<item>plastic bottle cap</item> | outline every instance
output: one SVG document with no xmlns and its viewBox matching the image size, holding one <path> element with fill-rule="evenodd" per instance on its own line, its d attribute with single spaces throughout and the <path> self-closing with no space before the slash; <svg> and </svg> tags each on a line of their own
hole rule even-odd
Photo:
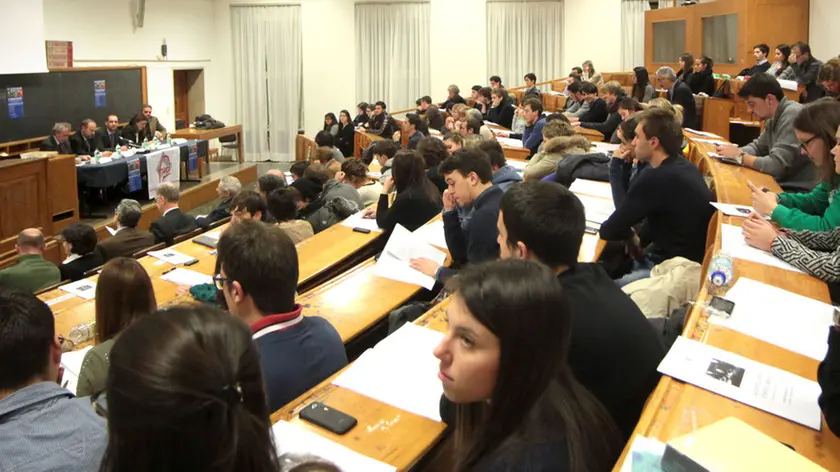
<svg viewBox="0 0 840 472">
<path fill-rule="evenodd" d="M 721 271 L 715 271 L 710 275 L 710 280 L 714 286 L 720 286 L 724 285 L 727 281 L 727 277 L 725 273 Z"/>
</svg>

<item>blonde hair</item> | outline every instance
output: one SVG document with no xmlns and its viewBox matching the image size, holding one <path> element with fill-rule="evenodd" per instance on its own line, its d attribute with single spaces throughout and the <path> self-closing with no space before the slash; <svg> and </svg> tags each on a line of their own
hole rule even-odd
<svg viewBox="0 0 840 472">
<path fill-rule="evenodd" d="M 544 125 L 542 132 L 544 137 L 548 139 L 564 136 L 573 136 L 574 131 L 569 123 L 562 120 L 553 120 Z"/>
<path fill-rule="evenodd" d="M 648 104 L 648 108 L 660 108 L 665 109 L 673 113 L 675 117 L 676 121 L 682 125 L 683 119 L 683 108 L 681 104 L 674 105 L 666 99 L 661 97 L 658 97 L 651 100 Z"/>
<path fill-rule="evenodd" d="M 624 89 L 619 82 L 613 80 L 600 85 L 600 93 L 609 93 L 617 96 L 622 94 Z"/>
<path fill-rule="evenodd" d="M 451 112 L 453 119 L 457 121 L 462 120 L 466 120 L 467 116 L 467 110 L 470 108 L 465 104 L 457 104 L 452 107 Z"/>
<path fill-rule="evenodd" d="M 476 134 L 469 134 L 471 135 L 462 136 L 463 143 L 463 147 L 467 149 L 472 149 L 478 146 L 483 140 L 481 135 Z"/>
</svg>

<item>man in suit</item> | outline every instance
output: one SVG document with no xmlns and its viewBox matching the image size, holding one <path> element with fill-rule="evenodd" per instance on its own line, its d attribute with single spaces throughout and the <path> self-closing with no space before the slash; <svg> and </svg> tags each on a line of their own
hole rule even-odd
<svg viewBox="0 0 840 472">
<path fill-rule="evenodd" d="M 17 264 L 0 271 L 0 286 L 18 288 L 34 292 L 58 283 L 61 279 L 59 268 L 51 262 L 44 259 L 43 254 L 45 243 L 45 238 L 41 231 L 33 228 L 23 230 L 19 233 L 15 247 L 19 256 Z"/>
<path fill-rule="evenodd" d="M 98 148 L 96 137 L 96 123 L 91 119 L 86 119 L 82 121 L 79 131 L 69 138 L 71 145 L 74 154 L 85 157 L 93 156 Z"/>
<path fill-rule="evenodd" d="M 194 230 L 198 227 L 194 218 L 189 215 L 182 213 L 178 206 L 178 202 L 180 198 L 180 191 L 178 185 L 172 182 L 165 182 L 160 184 L 156 191 L 155 203 L 162 216 L 156 221 L 152 223 L 150 228 L 151 232 L 154 236 L 154 243 L 164 242 L 171 244 L 176 236 L 188 233 Z"/>
<path fill-rule="evenodd" d="M 800 102 L 805 103 L 809 103 L 821 98 L 825 95 L 825 90 L 818 81 L 819 72 L 823 63 L 812 56 L 810 47 L 807 43 L 799 42 L 791 46 L 792 53 L 790 57 L 790 62 L 798 84 L 804 86 L 805 90 L 802 94 Z"/>
<path fill-rule="evenodd" d="M 666 66 L 658 69 L 656 75 L 660 88 L 668 90 L 667 97 L 672 104 L 683 106 L 683 128 L 697 128 L 697 116 L 695 100 L 691 89 L 687 84 L 682 81 L 677 79 L 675 71 L 671 68 Z"/>
<path fill-rule="evenodd" d="M 140 205 L 136 200 L 128 199 L 122 199 L 115 211 L 115 218 L 119 228 L 114 235 L 100 242 L 97 247 L 105 261 L 118 257 L 130 257 L 137 252 L 155 244 L 155 238 L 150 232 L 137 230 L 136 227 L 142 216 L 142 210 Z"/>
<path fill-rule="evenodd" d="M 743 69 L 738 75 L 740 77 L 747 77 L 745 76 L 753 77 L 761 73 L 765 73 L 772 65 L 767 59 L 770 51 L 769 46 L 763 43 L 754 46 L 753 52 L 756 62 L 755 66 Z"/>
<path fill-rule="evenodd" d="M 69 138 L 72 133 L 70 123 L 64 122 L 59 122 L 54 124 L 51 135 L 40 144 L 40 151 L 56 151 L 60 154 L 74 154 Z"/>
<path fill-rule="evenodd" d="M 147 118 L 146 129 L 146 136 L 155 136 L 159 139 L 168 133 L 166 129 L 159 121 L 158 118 L 152 115 L 152 107 L 148 104 L 144 104 L 142 108 L 142 114 Z"/>
<path fill-rule="evenodd" d="M 230 210 L 231 202 L 242 190 L 242 186 L 239 180 L 233 176 L 225 176 L 221 178 L 217 187 L 217 193 L 222 200 L 220 204 L 214 209 L 208 215 L 196 218 L 196 222 L 198 226 L 206 229 L 215 222 L 231 216 Z"/>
<path fill-rule="evenodd" d="M 107 117 L 104 128 L 98 129 L 96 137 L 99 150 L 105 152 L 114 152 L 119 146 L 124 152 L 128 148 L 122 145 L 123 141 L 118 130 L 119 122 L 117 115 L 112 114 Z"/>
</svg>

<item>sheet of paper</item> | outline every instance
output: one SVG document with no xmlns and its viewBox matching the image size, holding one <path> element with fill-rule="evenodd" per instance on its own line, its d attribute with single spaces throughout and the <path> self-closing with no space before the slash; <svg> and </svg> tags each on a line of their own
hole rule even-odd
<svg viewBox="0 0 840 472">
<path fill-rule="evenodd" d="M 116 230 L 111 227 L 106 225 L 105 227 L 107 231 L 108 231 L 111 236 L 115 235 L 117 232 L 117 230 Z"/>
<path fill-rule="evenodd" d="M 524 148 L 522 140 L 518 139 L 514 139 L 505 137 L 497 137 L 497 141 L 503 146 L 520 148 Z"/>
<path fill-rule="evenodd" d="M 634 466 L 639 467 L 643 464 L 657 464 L 661 463 L 662 455 L 664 454 L 666 445 L 658 440 L 636 435 L 631 444 L 631 448 L 622 465 L 620 472 L 633 472 Z M 641 468 L 647 472 L 655 469 Z"/>
<path fill-rule="evenodd" d="M 442 266 L 445 261 L 446 254 L 426 243 L 422 236 L 410 232 L 405 228 L 398 224 L 392 233 L 374 268 L 374 274 L 381 277 L 421 286 L 429 290 L 434 287 L 435 279 L 420 272 L 410 267 L 409 263 L 412 258 L 427 258 Z"/>
<path fill-rule="evenodd" d="M 111 163 L 113 159 L 112 158 L 108 158 L 102 157 L 101 159 L 100 157 L 98 164 L 106 164 Z"/>
<path fill-rule="evenodd" d="M 367 176 L 374 179 L 380 179 L 382 176 L 382 172 L 374 172 L 370 171 L 372 172 L 367 172 Z"/>
<path fill-rule="evenodd" d="M 790 80 L 778 79 L 780 86 L 784 89 L 793 91 L 797 91 L 798 89 L 798 83 L 794 80 Z"/>
<path fill-rule="evenodd" d="M 310 431 L 303 427 L 283 421 L 279 421 L 273 425 L 271 429 L 278 456 L 289 453 L 303 455 L 313 455 L 330 462 L 337 466 L 343 472 L 396 472 L 396 467 L 381 462 L 361 454 L 333 441 Z"/>
<path fill-rule="evenodd" d="M 444 334 L 427 328 L 408 323 L 367 351 L 346 370 L 333 381 L 335 385 L 352 390 L 379 401 L 393 406 L 440 422 L 439 401 L 443 390 L 441 382 L 438 377 L 439 367 L 439 360 L 433 355 L 433 351 L 443 338 Z"/>
<path fill-rule="evenodd" d="M 363 218 L 364 211 L 359 211 L 342 221 L 341 224 L 346 227 L 353 228 L 362 228 L 367 229 L 373 232 L 382 232 L 383 230 L 378 227 L 375 218 Z"/>
<path fill-rule="evenodd" d="M 685 128 L 685 130 L 698 135 L 717 139 L 723 139 L 722 137 L 713 133 L 695 130 L 690 128 Z"/>
<path fill-rule="evenodd" d="M 146 254 L 171 264 L 176 265 L 182 264 L 193 260 L 192 257 L 174 250 L 170 249 L 165 249 L 157 251 L 151 251 Z"/>
<path fill-rule="evenodd" d="M 569 189 L 569 190 L 578 195 L 583 194 L 612 200 L 612 196 L 610 184 L 606 182 L 595 181 L 577 178 L 573 182 Z"/>
<path fill-rule="evenodd" d="M 62 377 L 62 386 L 63 386 L 75 394 L 77 389 L 78 379 L 80 374 L 83 361 L 85 356 L 92 346 L 88 346 L 88 347 L 75 351 L 68 352 L 61 355 L 61 364 L 64 368 L 64 373 Z"/>
<path fill-rule="evenodd" d="M 525 169 L 526 168 L 528 163 L 524 161 L 522 161 L 511 159 L 506 159 L 506 164 L 517 170 L 521 171 Z"/>
<path fill-rule="evenodd" d="M 87 279 L 81 279 L 81 280 L 60 286 L 60 289 L 64 291 L 87 300 L 95 299 L 96 287 L 96 283 Z"/>
<path fill-rule="evenodd" d="M 731 216 L 747 218 L 754 210 L 752 206 L 730 204 L 714 202 L 710 202 L 711 205 L 719 210 L 727 216 Z"/>
<path fill-rule="evenodd" d="M 604 142 L 596 142 L 592 144 L 592 152 L 604 153 L 605 154 L 609 152 L 614 152 L 619 149 L 620 145 L 616 144 L 612 144 Z"/>
<path fill-rule="evenodd" d="M 161 276 L 161 279 L 180 285 L 188 286 L 190 287 L 203 284 L 212 284 L 213 282 L 212 276 L 207 275 L 187 269 L 181 268 L 177 268 Z"/>
<path fill-rule="evenodd" d="M 443 221 L 434 221 L 436 222 L 428 223 L 415 231 L 415 234 L 421 237 L 425 241 L 433 246 L 449 250 L 448 248 L 445 237 Z"/>
<path fill-rule="evenodd" d="M 732 314 L 729 318 L 713 316 L 708 319 L 710 323 L 718 324 L 819 361 L 824 360 L 827 350 L 827 334 L 833 323 L 834 306 L 746 278 L 741 277 L 727 293 L 725 298 L 736 304 Z"/>
<path fill-rule="evenodd" d="M 726 141 L 715 139 L 693 138 L 691 139 L 695 141 L 702 143 L 711 144 L 715 145 L 728 146 L 732 144 Z"/>
<path fill-rule="evenodd" d="M 750 246 L 746 243 L 740 227 L 727 224 L 721 224 L 721 249 L 732 257 L 751 261 L 795 272 L 805 273 L 795 267 L 768 253 Z"/>
<path fill-rule="evenodd" d="M 70 299 L 74 297 L 76 295 L 69 293 L 68 294 L 61 296 L 45 301 L 45 305 L 51 306 Z"/>
<path fill-rule="evenodd" d="M 586 221 L 589 222 L 595 223 L 599 226 L 611 216 L 615 211 L 614 203 L 612 199 L 600 198 L 582 194 L 577 196 L 582 203 L 585 209 L 585 213 Z"/>
<path fill-rule="evenodd" d="M 762 363 L 683 337 L 679 337 L 658 367 L 659 372 L 726 397 L 817 430 L 821 428 L 821 411 L 817 402 L 821 390 L 818 383 Z"/>
</svg>

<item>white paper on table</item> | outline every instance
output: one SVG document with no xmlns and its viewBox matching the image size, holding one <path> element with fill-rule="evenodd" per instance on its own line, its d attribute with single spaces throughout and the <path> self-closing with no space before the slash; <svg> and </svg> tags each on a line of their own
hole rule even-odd
<svg viewBox="0 0 840 472">
<path fill-rule="evenodd" d="M 188 286 L 190 287 L 203 284 L 212 284 L 213 280 L 211 276 L 187 269 L 181 268 L 177 268 L 161 276 L 161 279 L 180 285 Z"/>
<path fill-rule="evenodd" d="M 433 246 L 449 250 L 446 242 L 443 221 L 434 221 L 436 222 L 429 223 L 417 229 L 414 233 L 419 236 L 425 241 Z"/>
<path fill-rule="evenodd" d="M 583 194 L 602 198 L 612 200 L 612 195 L 611 188 L 609 183 L 577 178 L 573 182 L 569 188 L 570 191 L 578 195 Z"/>
<path fill-rule="evenodd" d="M 171 140 L 173 145 L 177 145 L 184 144 L 187 142 L 187 139 L 183 138 L 174 138 Z"/>
<path fill-rule="evenodd" d="M 117 230 L 116 230 L 111 227 L 106 225 L 105 227 L 107 231 L 108 231 L 111 236 L 115 235 L 117 232 Z"/>
<path fill-rule="evenodd" d="M 519 171 L 523 171 L 527 166 L 527 162 L 511 159 L 507 159 L 506 164 Z"/>
<path fill-rule="evenodd" d="M 657 439 L 636 435 L 631 444 L 631 448 L 624 461 L 620 470 L 620 472 L 633 472 L 633 462 L 635 454 L 649 454 L 660 457 L 663 456 L 666 448 L 666 444 L 659 441 Z"/>
<path fill-rule="evenodd" d="M 484 123 L 489 126 L 495 126 L 500 127 L 502 126 L 498 124 L 490 121 L 485 120 Z"/>
<path fill-rule="evenodd" d="M 718 135 L 708 132 L 700 131 L 689 128 L 685 128 L 686 131 L 703 136 L 710 137 L 708 138 L 722 139 L 722 137 Z"/>
<path fill-rule="evenodd" d="M 804 273 L 804 272 L 769 253 L 748 245 L 745 240 L 740 227 L 728 224 L 721 224 L 721 247 L 722 251 L 735 258 L 751 261 L 795 272 Z"/>
<path fill-rule="evenodd" d="M 382 232 L 383 230 L 378 227 L 375 217 L 373 218 L 363 218 L 364 211 L 359 211 L 342 221 L 340 225 L 351 228 L 362 228 L 367 229 L 373 232 Z"/>
<path fill-rule="evenodd" d="M 504 137 L 497 137 L 497 141 L 504 146 L 511 147 L 520 148 L 524 147 L 523 143 L 521 139 L 515 139 Z"/>
<path fill-rule="evenodd" d="M 88 346 L 88 347 L 75 351 L 68 352 L 61 355 L 61 364 L 64 368 L 64 372 L 62 378 L 62 385 L 75 394 L 77 389 L 77 385 L 83 362 L 85 356 L 92 346 Z"/>
<path fill-rule="evenodd" d="M 87 279 L 83 279 L 67 284 L 61 286 L 60 289 L 64 291 L 80 297 L 86 300 L 90 300 L 95 298 L 96 288 L 96 283 Z"/>
<path fill-rule="evenodd" d="M 170 249 L 164 249 L 157 251 L 151 251 L 147 253 L 149 255 L 158 259 L 174 265 L 182 264 L 193 260 L 192 257 L 174 250 Z"/>
<path fill-rule="evenodd" d="M 614 152 L 618 150 L 620 146 L 619 144 L 612 144 L 604 142 L 596 142 L 592 144 L 592 148 L 593 152 L 597 152 L 607 154 L 605 153 Z"/>
<path fill-rule="evenodd" d="M 596 223 L 600 226 L 605 221 L 615 212 L 615 208 L 613 200 L 609 199 L 594 197 L 587 195 L 577 195 L 578 199 L 582 202 L 585 210 L 585 215 L 586 221 Z"/>
<path fill-rule="evenodd" d="M 735 284 L 726 294 L 726 298 L 736 304 L 730 317 L 711 316 L 708 322 L 720 325 L 819 361 L 825 358 L 827 350 L 827 334 L 833 323 L 834 306 L 775 287 L 742 277 Z"/>
<path fill-rule="evenodd" d="M 381 462 L 361 454 L 331 440 L 312 432 L 305 428 L 281 420 L 273 425 L 271 429 L 278 456 L 289 453 L 304 455 L 313 455 L 330 462 L 337 466 L 343 472 L 396 472 L 396 467 Z"/>
<path fill-rule="evenodd" d="M 65 301 L 74 297 L 76 295 L 69 293 L 68 294 L 48 300 L 44 302 L 47 306 L 51 306 L 58 303 Z"/>
<path fill-rule="evenodd" d="M 113 159 L 109 157 L 101 157 L 99 160 L 98 164 L 104 164 L 111 163 Z"/>
<path fill-rule="evenodd" d="M 367 172 L 367 176 L 374 179 L 380 179 L 382 176 L 382 172 Z"/>
<path fill-rule="evenodd" d="M 439 361 L 432 352 L 443 338 L 445 334 L 411 323 L 407 323 L 360 356 L 352 365 L 334 380 L 333 384 L 348 389 L 403 410 L 441 422 L 439 410 L 439 401 L 443 390 L 441 382 L 438 377 Z"/>
<path fill-rule="evenodd" d="M 692 138 L 694 141 L 702 143 L 711 144 L 715 145 L 728 146 L 732 145 L 733 144 L 722 140 L 715 139 L 693 138 Z"/>
<path fill-rule="evenodd" d="M 755 211 L 753 207 L 744 205 L 740 205 L 730 204 L 715 202 L 710 202 L 711 205 L 726 215 L 731 216 L 747 218 L 754 211 Z"/>
<path fill-rule="evenodd" d="M 673 345 L 658 367 L 659 372 L 742 403 L 795 422 L 819 431 L 821 426 L 821 411 L 817 402 L 821 390 L 818 383 L 768 365 L 680 336 Z"/>
<path fill-rule="evenodd" d="M 444 265 L 446 254 L 426 243 L 421 235 L 414 234 L 398 224 L 392 233 L 374 268 L 374 274 L 381 277 L 421 286 L 429 290 L 434 287 L 435 279 L 420 272 L 410 267 L 409 261 L 414 258 L 427 258 L 440 265 Z"/>
<path fill-rule="evenodd" d="M 779 83 L 782 88 L 787 90 L 796 91 L 798 90 L 798 83 L 794 80 L 777 79 Z"/>
</svg>

